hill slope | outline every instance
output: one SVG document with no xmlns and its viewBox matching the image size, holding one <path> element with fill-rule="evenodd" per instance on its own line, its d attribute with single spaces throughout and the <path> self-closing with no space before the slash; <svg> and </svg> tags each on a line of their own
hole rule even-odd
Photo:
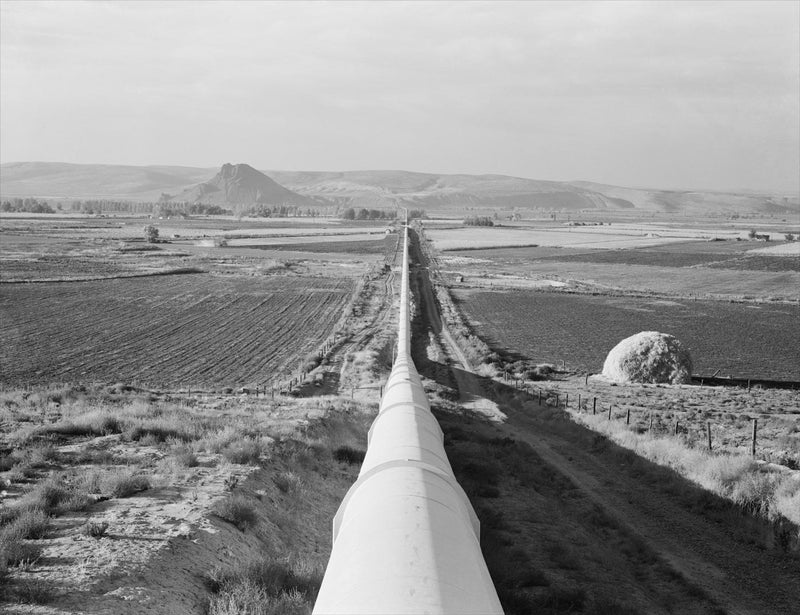
<svg viewBox="0 0 800 615">
<path fill-rule="evenodd" d="M 619 210 L 686 213 L 697 215 L 713 213 L 734 214 L 752 213 L 785 215 L 800 214 L 800 201 L 797 196 L 701 191 L 673 191 L 621 187 L 588 182 L 566 182 L 544 181 L 499 175 L 448 175 L 399 171 L 310 172 L 288 171 L 259 171 L 247 165 L 226 165 L 215 175 L 215 169 L 169 166 L 78 165 L 74 164 L 28 162 L 0 164 L 0 194 L 3 198 L 16 197 L 106 198 L 122 200 L 157 201 L 163 192 L 173 195 L 173 200 L 222 204 L 257 204 L 307 206 L 334 204 L 340 207 L 404 207 L 429 210 L 463 210 L 471 207 L 558 210 Z"/>
<path fill-rule="evenodd" d="M 302 194 L 329 199 L 342 206 L 363 207 L 378 207 L 397 206 L 430 210 L 481 206 L 486 207 L 516 207 L 524 209 L 582 209 L 630 208 L 634 206 L 620 199 L 610 199 L 592 190 L 559 182 L 543 181 L 499 175 L 443 175 L 394 171 L 362 171 L 331 173 L 321 172 L 291 172 L 269 171 L 271 175 L 283 184 Z"/>
<path fill-rule="evenodd" d="M 37 162 L 22 162 L 0 164 L 0 196 L 5 197 L 26 197 L 135 200 L 144 201 L 157 201 L 162 192 L 174 192 L 206 180 L 213 175 L 215 169 L 175 166 L 139 166 Z"/>
<path fill-rule="evenodd" d="M 171 200 L 223 205 L 242 204 L 286 205 L 295 206 L 308 206 L 317 204 L 315 200 L 287 189 L 263 173 L 246 164 L 224 164 L 218 173 L 210 180 L 183 191 Z"/>
</svg>

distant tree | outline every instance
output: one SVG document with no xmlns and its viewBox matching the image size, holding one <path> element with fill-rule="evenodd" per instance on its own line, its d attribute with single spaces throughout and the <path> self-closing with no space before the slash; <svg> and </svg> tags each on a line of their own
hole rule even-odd
<svg viewBox="0 0 800 615">
<path fill-rule="evenodd" d="M 159 236 L 159 232 L 158 228 L 153 225 L 149 225 L 144 227 L 144 232 L 145 238 L 148 243 L 157 243 Z"/>
<path fill-rule="evenodd" d="M 468 217 L 464 219 L 463 224 L 469 226 L 486 226 L 490 227 L 495 225 L 492 219 L 486 216 L 474 216 L 472 217 Z"/>
<path fill-rule="evenodd" d="M 795 235 L 792 233 L 786 233 L 784 236 L 786 241 L 788 241 L 790 242 L 795 240 Z"/>
<path fill-rule="evenodd" d="M 748 237 L 751 239 L 755 239 L 757 234 L 756 230 L 755 229 L 751 229 L 748 234 Z"/>
<path fill-rule="evenodd" d="M 342 219 L 349 220 L 354 220 L 356 216 L 355 210 L 352 208 L 347 208 L 342 212 L 341 217 Z"/>
</svg>

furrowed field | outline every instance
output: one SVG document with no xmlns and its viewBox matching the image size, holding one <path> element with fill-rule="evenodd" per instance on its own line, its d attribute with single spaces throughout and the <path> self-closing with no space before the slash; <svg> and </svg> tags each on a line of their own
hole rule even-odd
<svg viewBox="0 0 800 615">
<path fill-rule="evenodd" d="M 621 340 L 640 331 L 653 330 L 675 335 L 690 348 L 696 374 L 711 375 L 718 371 L 721 376 L 800 381 L 800 312 L 796 304 L 742 304 L 714 301 L 669 300 L 529 291 L 483 292 L 458 290 L 455 295 L 479 334 L 496 346 L 506 348 L 539 362 L 566 362 L 570 368 L 595 373 L 601 372 L 606 355 Z"/>
<path fill-rule="evenodd" d="M 0 360 L 5 384 L 20 384 L 86 381 L 129 381 L 164 386 L 230 386 L 271 382 L 296 366 L 329 335 L 353 289 L 353 280 L 310 277 L 248 277 L 195 274 L 50 284 L 4 285 L 0 306 L 4 316 L 0 328 Z"/>
</svg>

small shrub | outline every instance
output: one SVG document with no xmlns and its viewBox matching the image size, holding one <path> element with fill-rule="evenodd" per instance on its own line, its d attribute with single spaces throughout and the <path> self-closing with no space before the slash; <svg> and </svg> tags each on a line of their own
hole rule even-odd
<svg viewBox="0 0 800 615">
<path fill-rule="evenodd" d="M 230 444 L 222 450 L 222 454 L 225 459 L 231 463 L 256 465 L 259 463 L 262 452 L 261 443 L 255 440 L 247 438 Z"/>
<path fill-rule="evenodd" d="M 90 501 L 87 495 L 79 491 L 76 485 L 71 485 L 67 483 L 63 475 L 53 475 L 36 485 L 22 497 L 19 505 L 20 509 L 37 509 L 49 515 L 53 515 L 74 510 L 80 510 L 86 507 Z"/>
<path fill-rule="evenodd" d="M 47 583 L 37 579 L 35 580 L 24 580 L 18 583 L 14 589 L 13 595 L 16 602 L 26 604 L 35 604 L 42 605 L 50 603 L 55 599 L 55 594 Z"/>
<path fill-rule="evenodd" d="M 27 450 L 26 456 L 31 467 L 38 468 L 47 467 L 49 464 L 57 459 L 58 453 L 55 448 L 50 444 L 39 444 Z"/>
<path fill-rule="evenodd" d="M 243 531 L 257 523 L 257 517 L 254 507 L 246 497 L 236 494 L 218 502 L 213 507 L 214 514 L 236 526 L 239 530 Z"/>
<path fill-rule="evenodd" d="M 334 458 L 338 461 L 347 463 L 351 465 L 362 464 L 365 457 L 365 451 L 347 446 L 341 446 L 334 451 Z"/>
<path fill-rule="evenodd" d="M 197 466 L 199 462 L 197 457 L 193 451 L 187 448 L 182 448 L 175 451 L 175 459 L 178 464 L 184 467 L 188 468 Z"/>
<path fill-rule="evenodd" d="M 109 475 L 105 478 L 103 491 L 110 493 L 113 497 L 120 498 L 130 497 L 135 494 L 146 490 L 150 488 L 150 482 L 148 477 L 129 471 L 124 471 Z"/>
<path fill-rule="evenodd" d="M 209 615 L 238 615 L 242 614 L 275 615 L 308 615 L 318 592 L 322 578 L 321 569 L 287 561 L 273 561 L 264 559 L 252 562 L 226 573 L 217 568 L 207 580 L 212 594 L 209 606 Z"/>
<path fill-rule="evenodd" d="M 294 492 L 300 489 L 302 483 L 300 478 L 294 473 L 287 471 L 273 477 L 273 482 L 280 491 L 284 493 Z"/>
<path fill-rule="evenodd" d="M 109 526 L 108 522 L 99 522 L 91 521 L 82 527 L 81 531 L 83 535 L 94 538 L 99 538 L 104 537 Z"/>
<path fill-rule="evenodd" d="M 5 529 L 0 533 L 0 562 L 4 562 L 5 566 L 9 567 L 18 566 L 28 567 L 34 563 L 39 559 L 41 552 L 41 548 L 37 545 L 25 542 L 19 536 L 16 532 L 12 532 Z"/>
<path fill-rule="evenodd" d="M 16 533 L 20 538 L 27 539 L 37 539 L 44 538 L 50 529 L 50 517 L 41 510 L 37 509 L 24 509 L 19 512 L 19 516 L 9 525 L 7 531 Z"/>
</svg>

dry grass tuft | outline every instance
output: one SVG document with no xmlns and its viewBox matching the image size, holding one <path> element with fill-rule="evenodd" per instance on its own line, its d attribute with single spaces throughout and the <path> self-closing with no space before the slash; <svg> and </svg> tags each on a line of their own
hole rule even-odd
<svg viewBox="0 0 800 615">
<path fill-rule="evenodd" d="M 85 536 L 96 538 L 100 538 L 106 535 L 107 530 L 110 524 L 106 522 L 100 522 L 90 521 L 81 528 L 81 533 Z"/>
<path fill-rule="evenodd" d="M 781 516 L 800 525 L 800 481 L 791 475 L 772 472 L 748 456 L 740 454 L 714 454 L 704 450 L 691 447 L 680 438 L 651 436 L 645 433 L 635 433 L 623 423 L 606 420 L 602 415 L 573 415 L 577 420 L 586 424 L 593 430 L 604 434 L 618 444 L 633 451 L 651 461 L 671 468 L 708 490 L 732 501 L 747 511 L 771 520 Z"/>
<path fill-rule="evenodd" d="M 242 464 L 257 465 L 263 453 L 263 448 L 261 442 L 251 438 L 248 438 L 229 443 L 221 452 L 224 458 L 231 463 Z"/>
<path fill-rule="evenodd" d="M 213 507 L 214 514 L 236 526 L 240 531 L 244 531 L 248 528 L 254 526 L 258 520 L 254 507 L 248 498 L 239 494 L 234 494 L 216 503 Z"/>
<path fill-rule="evenodd" d="M 208 611 L 209 615 L 238 615 L 244 613 L 262 615 L 309 615 L 323 578 L 321 569 L 303 562 L 275 561 L 265 559 L 252 562 L 225 574 L 216 569 L 209 577 L 208 583 L 212 593 Z"/>
<path fill-rule="evenodd" d="M 150 488 L 151 484 L 149 478 L 132 470 L 119 470 L 110 473 L 103 477 L 102 482 L 102 491 L 111 495 L 117 498 L 122 498 L 129 497 Z"/>
<path fill-rule="evenodd" d="M 280 491 L 284 493 L 289 493 L 299 491 L 302 486 L 302 479 L 294 473 L 289 471 L 285 471 L 272 478 L 273 482 Z"/>
</svg>

